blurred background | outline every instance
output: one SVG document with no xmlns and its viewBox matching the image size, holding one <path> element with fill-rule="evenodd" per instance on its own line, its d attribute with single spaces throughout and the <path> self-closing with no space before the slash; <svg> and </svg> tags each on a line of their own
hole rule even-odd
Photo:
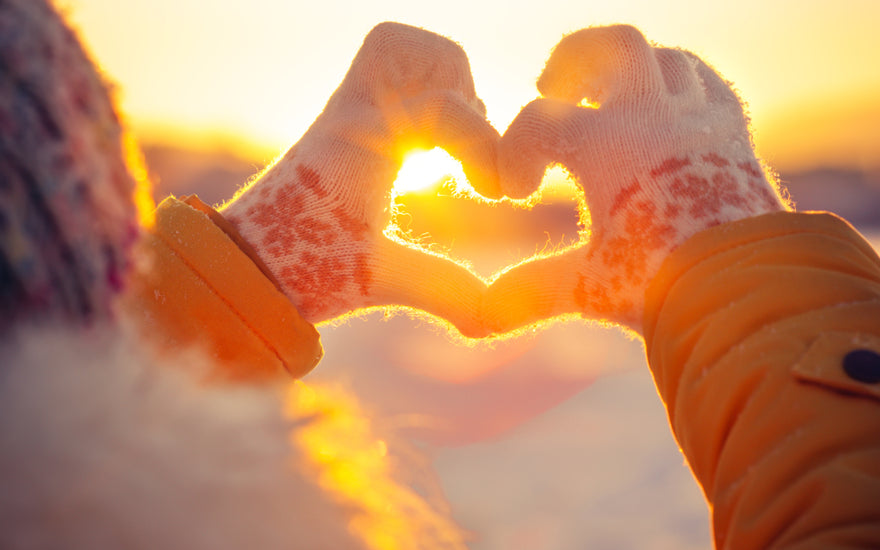
<svg viewBox="0 0 880 550">
<path fill-rule="evenodd" d="M 876 0 L 741 0 L 737 2 L 508 0 L 500 10 L 496 3 L 455 0 L 433 3 L 396 0 L 297 2 L 278 0 L 57 0 L 115 88 L 122 110 L 143 147 L 159 200 L 169 194 L 198 193 L 207 203 L 221 202 L 305 132 L 341 79 L 366 33 L 377 23 L 390 19 L 427 28 L 458 41 L 469 55 L 478 93 L 487 104 L 489 120 L 502 132 L 524 104 L 536 96 L 534 83 L 552 47 L 564 34 L 591 25 L 621 22 L 637 25 L 652 42 L 693 50 L 731 81 L 748 104 L 759 154 L 778 172 L 800 210 L 832 210 L 847 218 L 877 245 L 880 234 L 880 5 Z M 465 347 L 431 321 L 375 313 L 320 328 L 327 356 L 307 381 L 340 383 L 354 393 L 381 424 L 419 445 L 429 456 L 456 519 L 473 533 L 473 550 L 521 548 L 706 548 L 710 546 L 706 507 L 674 443 L 645 365 L 642 345 L 615 330 L 572 321 L 496 344 Z M 530 212 L 504 205 L 493 208 L 458 199 L 436 186 L 429 191 L 401 196 L 408 230 L 462 258 L 483 276 L 540 250 L 577 240 L 577 208 L 566 187 Z"/>
</svg>

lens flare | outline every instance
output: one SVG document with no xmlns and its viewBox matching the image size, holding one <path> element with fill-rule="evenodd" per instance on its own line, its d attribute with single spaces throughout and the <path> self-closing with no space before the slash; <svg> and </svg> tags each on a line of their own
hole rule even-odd
<svg viewBox="0 0 880 550">
<path fill-rule="evenodd" d="M 430 495 L 430 489 L 421 492 L 402 483 L 404 463 L 399 457 L 390 454 L 387 443 L 378 437 L 371 418 L 361 408 L 354 396 L 339 386 L 321 385 L 308 385 L 296 381 L 290 388 L 285 410 L 288 417 L 300 423 L 293 431 L 291 442 L 306 458 L 306 474 L 352 513 L 349 530 L 364 542 L 369 550 L 409 550 L 415 548 L 427 550 L 466 550 L 465 533 L 452 521 L 441 495 Z"/>
<path fill-rule="evenodd" d="M 156 204 L 152 197 L 152 184 L 143 154 L 134 136 L 129 132 L 122 132 L 121 141 L 126 166 L 135 182 L 135 187 L 133 198 L 140 223 L 143 228 L 153 227 Z"/>
<path fill-rule="evenodd" d="M 445 182 L 453 180 L 463 183 L 466 179 L 461 164 L 440 147 L 429 150 L 415 150 L 407 154 L 394 183 L 394 189 L 397 194 L 414 193 L 414 192 L 425 193 L 434 191 Z"/>
</svg>

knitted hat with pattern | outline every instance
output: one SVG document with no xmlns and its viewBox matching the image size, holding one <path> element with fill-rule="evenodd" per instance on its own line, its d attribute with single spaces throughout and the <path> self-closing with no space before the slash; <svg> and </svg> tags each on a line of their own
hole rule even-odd
<svg viewBox="0 0 880 550">
<path fill-rule="evenodd" d="M 110 315 L 112 298 L 121 287 L 128 261 L 128 250 L 138 233 L 133 197 L 135 182 L 127 166 L 120 123 L 106 87 L 77 38 L 47 0 L 0 0 L 0 332 L 23 318 L 58 317 L 86 322 Z"/>
</svg>

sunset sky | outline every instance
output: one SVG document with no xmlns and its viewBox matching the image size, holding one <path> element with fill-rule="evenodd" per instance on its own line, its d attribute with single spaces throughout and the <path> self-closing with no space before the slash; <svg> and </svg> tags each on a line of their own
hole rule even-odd
<svg viewBox="0 0 880 550">
<path fill-rule="evenodd" d="M 541 0 L 508 0 L 504 3 L 457 0 L 430 3 L 404 0 L 294 2 L 280 0 L 56 0 L 82 34 L 99 64 L 119 87 L 122 107 L 142 138 L 197 142 L 206 145 L 218 141 L 269 157 L 293 143 L 311 123 L 341 79 L 366 33 L 379 21 L 394 20 L 427 28 L 458 41 L 469 55 L 477 87 L 493 124 L 502 131 L 525 103 L 536 97 L 534 83 L 551 49 L 564 34 L 591 25 L 621 22 L 635 24 L 654 42 L 690 49 L 710 62 L 737 87 L 750 106 L 760 153 L 781 169 L 828 164 L 880 168 L 880 2 L 873 0 L 740 0 L 736 2 Z M 257 144 L 256 150 L 244 147 L 243 141 Z"/>
</svg>

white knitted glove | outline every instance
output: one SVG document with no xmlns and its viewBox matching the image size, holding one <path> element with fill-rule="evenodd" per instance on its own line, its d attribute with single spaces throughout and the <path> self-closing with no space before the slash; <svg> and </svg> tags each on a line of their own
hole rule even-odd
<svg viewBox="0 0 880 550">
<path fill-rule="evenodd" d="M 502 138 L 499 166 L 503 192 L 516 197 L 528 195 L 539 185 L 547 164 L 559 163 L 567 167 L 584 191 L 591 219 L 588 242 L 583 246 L 546 259 L 525 263 L 501 275 L 488 292 L 487 321 L 497 331 L 504 331 L 564 313 L 581 313 L 586 317 L 618 323 L 640 332 L 645 289 L 667 255 L 691 236 L 711 226 L 786 208 L 755 156 L 741 103 L 726 81 L 690 52 L 650 46 L 640 32 L 629 25 L 586 29 L 565 37 L 555 48 L 537 85 L 543 96 L 526 106 Z"/>
<path fill-rule="evenodd" d="M 485 118 L 485 108 L 476 95 L 467 59 L 461 47 L 448 39 L 420 29 L 393 23 L 382 23 L 368 34 L 345 78 L 313 125 L 282 159 L 221 211 L 255 249 L 304 318 L 314 324 L 368 306 L 396 305 L 411 306 L 450 320 L 464 335 L 477 336 L 484 334 L 479 316 L 486 285 L 458 264 L 387 239 L 382 233 L 390 218 L 390 191 L 405 154 L 413 148 L 442 147 L 461 162 L 472 186 L 488 195 L 497 194 L 496 157 L 497 133 Z"/>
</svg>

